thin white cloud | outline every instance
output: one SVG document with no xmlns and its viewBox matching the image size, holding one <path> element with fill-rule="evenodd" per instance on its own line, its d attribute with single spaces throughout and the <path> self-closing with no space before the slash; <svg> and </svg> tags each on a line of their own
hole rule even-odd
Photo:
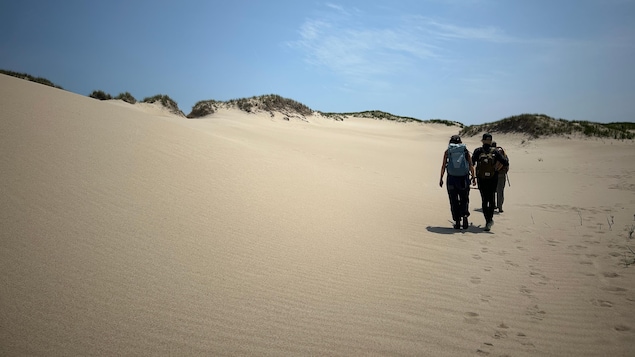
<svg viewBox="0 0 635 357">
<path fill-rule="evenodd" d="M 515 41 L 499 29 L 492 27 L 464 27 L 435 20 L 420 16 L 407 16 L 397 19 L 385 19 L 385 26 L 367 25 L 360 10 L 350 11 L 339 5 L 327 2 L 326 7 L 333 11 L 319 18 L 307 19 L 299 30 L 300 39 L 290 44 L 303 52 L 308 63 L 328 69 L 351 80 L 367 79 L 371 76 L 377 77 L 394 74 L 403 74 L 442 60 L 448 53 L 445 42 L 463 40 L 467 41 L 510 42 Z"/>
<path fill-rule="evenodd" d="M 347 13 L 343 7 L 342 6 L 331 3 L 325 3 L 325 6 L 332 9 L 342 13 Z"/>
<path fill-rule="evenodd" d="M 492 85 L 493 80 L 503 81 L 510 78 L 500 73 L 491 73 L 491 66 L 512 73 L 523 65 L 532 68 L 542 65 L 548 69 L 571 57 L 562 53 L 569 52 L 582 54 L 597 51 L 606 41 L 564 38 L 528 38 L 513 36 L 496 26 L 465 26 L 434 18 L 413 14 L 397 17 L 373 18 L 357 9 L 348 10 L 340 5 L 327 4 L 328 11 L 319 17 L 307 19 L 299 30 L 299 39 L 290 44 L 303 54 L 306 61 L 312 65 L 330 71 L 347 84 L 360 88 L 383 88 L 404 85 L 402 79 L 415 79 L 410 83 L 438 83 L 457 80 L 466 85 Z M 627 42 L 621 39 L 609 42 L 622 44 Z"/>
<path fill-rule="evenodd" d="M 342 75 L 352 77 L 387 74 L 401 71 L 414 65 L 421 60 L 435 57 L 437 49 L 430 44 L 423 42 L 420 35 L 415 29 L 399 27 L 372 28 L 358 25 L 347 15 L 342 18 L 336 18 L 308 19 L 299 29 L 300 39 L 290 44 L 303 51 L 308 63 L 325 67 Z"/>
<path fill-rule="evenodd" d="M 481 27 L 471 27 L 459 26 L 454 24 L 444 23 L 429 18 L 421 17 L 416 17 L 422 25 L 423 30 L 431 34 L 439 40 L 449 39 L 468 40 L 476 40 L 490 42 L 515 42 L 517 40 L 507 35 L 501 30 L 493 26 Z"/>
</svg>

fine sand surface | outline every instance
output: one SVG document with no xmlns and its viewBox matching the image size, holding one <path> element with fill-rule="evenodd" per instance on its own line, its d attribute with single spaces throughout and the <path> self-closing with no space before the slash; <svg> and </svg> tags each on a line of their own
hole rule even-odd
<svg viewBox="0 0 635 357">
<path fill-rule="evenodd" d="M 118 101 L 101 101 L 0 74 L 0 356 L 174 355 L 335 356 L 393 355 L 418 356 L 635 356 L 635 263 L 628 231 L 635 223 L 635 143 L 596 139 L 564 138 L 525 140 L 519 136 L 494 134 L 494 139 L 508 150 L 511 166 L 504 213 L 496 215 L 492 232 L 484 232 L 478 190 L 471 191 L 472 226 L 466 231 L 452 230 L 446 189 L 438 186 L 442 154 L 456 127 L 348 118 L 343 122 L 317 117 L 300 120 L 227 110 L 197 121 L 179 118 L 151 105 L 131 105 Z M 463 138 L 471 151 L 478 146 L 480 137 Z"/>
</svg>

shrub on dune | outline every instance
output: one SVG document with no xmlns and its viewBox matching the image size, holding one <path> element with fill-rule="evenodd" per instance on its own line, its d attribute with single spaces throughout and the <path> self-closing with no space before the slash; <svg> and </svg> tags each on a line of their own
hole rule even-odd
<svg viewBox="0 0 635 357">
<path fill-rule="evenodd" d="M 112 99 L 112 96 L 109 94 L 101 90 L 94 90 L 89 96 L 89 97 L 100 100 L 108 100 Z"/>
<path fill-rule="evenodd" d="M 138 101 L 128 92 L 123 92 L 125 93 L 121 93 L 114 99 L 119 99 L 131 104 L 134 104 Z"/>
<path fill-rule="evenodd" d="M 183 113 L 179 108 L 177 102 L 172 99 L 167 95 L 157 94 L 157 95 L 150 97 L 144 98 L 142 102 L 147 103 L 155 103 L 159 102 L 162 106 L 166 108 L 171 112 L 178 115 L 185 117 Z"/>
</svg>

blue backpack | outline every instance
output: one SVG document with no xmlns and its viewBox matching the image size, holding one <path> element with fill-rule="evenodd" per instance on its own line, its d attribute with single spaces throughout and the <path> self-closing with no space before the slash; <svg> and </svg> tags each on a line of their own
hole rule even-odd
<svg viewBox="0 0 635 357">
<path fill-rule="evenodd" d="M 455 176 L 464 176 L 469 174 L 469 165 L 467 161 L 466 154 L 467 150 L 465 144 L 458 144 L 450 143 L 448 147 L 448 161 L 446 165 L 448 175 Z"/>
</svg>

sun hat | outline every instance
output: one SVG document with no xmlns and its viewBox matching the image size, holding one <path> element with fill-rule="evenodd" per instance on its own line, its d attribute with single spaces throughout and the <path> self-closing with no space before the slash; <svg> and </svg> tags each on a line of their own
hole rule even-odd
<svg viewBox="0 0 635 357">
<path fill-rule="evenodd" d="M 452 135 L 450 139 L 450 143 L 457 144 L 461 144 L 462 142 L 462 141 L 459 135 Z"/>
</svg>

